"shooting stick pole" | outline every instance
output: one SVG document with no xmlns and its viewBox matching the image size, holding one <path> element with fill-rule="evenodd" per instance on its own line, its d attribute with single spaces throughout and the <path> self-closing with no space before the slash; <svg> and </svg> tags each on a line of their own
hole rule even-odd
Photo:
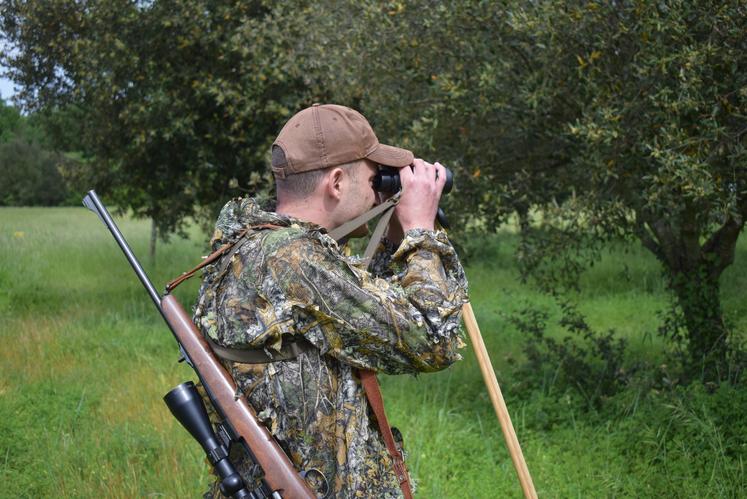
<svg viewBox="0 0 747 499">
<path fill-rule="evenodd" d="M 526 499 L 538 499 L 507 409 L 470 303 L 465 303 L 462 309 L 465 325 L 467 329 L 490 397 L 501 426 L 505 440 Z M 355 229 L 383 212 L 389 213 L 382 216 L 370 240 L 364 256 L 369 260 L 384 233 L 395 205 L 399 200 L 399 193 L 369 211 L 331 231 L 329 235 L 334 239 L 339 241 Z"/>
<path fill-rule="evenodd" d="M 519 479 L 524 495 L 526 499 L 537 499 L 537 495 L 517 438 L 493 368 L 484 343 L 470 303 L 465 303 L 462 310 L 464 321 L 466 327 L 491 400 L 500 424 L 508 449 Z"/>
</svg>

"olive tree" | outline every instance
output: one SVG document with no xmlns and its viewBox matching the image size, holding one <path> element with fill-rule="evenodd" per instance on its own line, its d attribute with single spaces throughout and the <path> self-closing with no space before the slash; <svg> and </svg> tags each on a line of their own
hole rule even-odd
<svg viewBox="0 0 747 499">
<path fill-rule="evenodd" d="M 462 226 L 489 230 L 506 213 L 536 206 L 541 216 L 527 231 L 519 252 L 525 267 L 550 288 L 561 278 L 576 276 L 597 253 L 602 241 L 623 237 L 634 238 L 658 258 L 676 301 L 682 321 L 669 331 L 687 347 L 687 367 L 711 380 L 724 379 L 732 340 L 719 303 L 719 276 L 734 260 L 736 242 L 747 218 L 747 167 L 745 151 L 747 124 L 747 9 L 743 2 L 623 1 L 460 2 L 456 4 L 421 0 L 417 2 L 318 3 L 316 20 L 338 28 L 319 31 L 312 46 L 347 46 L 347 54 L 320 83 L 341 99 L 358 105 L 388 137 L 415 148 L 417 153 L 452 162 L 457 171 L 460 193 L 452 202 Z"/>
<path fill-rule="evenodd" d="M 575 89 L 561 94 L 579 109 L 578 115 L 565 123 L 565 138 L 574 145 L 567 169 L 577 173 L 568 176 L 581 187 L 577 202 L 569 204 L 564 219 L 585 214 L 587 219 L 576 227 L 606 235 L 621 233 L 636 238 L 659 259 L 679 306 L 691 371 L 701 371 L 706 379 L 715 380 L 725 378 L 731 337 L 724 320 L 719 295 L 719 277 L 734 260 L 736 243 L 747 219 L 747 156 L 745 146 L 747 127 L 747 7 L 741 2 L 691 2 L 672 0 L 664 2 L 548 2 L 526 16 L 546 26 L 538 31 L 527 23 L 520 27 L 548 46 L 544 79 L 550 87 Z"/>
</svg>

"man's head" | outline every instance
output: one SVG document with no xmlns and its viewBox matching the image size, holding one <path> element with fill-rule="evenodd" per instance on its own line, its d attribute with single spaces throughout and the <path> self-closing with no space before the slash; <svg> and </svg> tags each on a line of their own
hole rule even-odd
<svg viewBox="0 0 747 499">
<path fill-rule="evenodd" d="M 371 181 L 377 170 L 377 164 L 400 168 L 413 163 L 413 154 L 407 150 L 386 145 L 380 143 L 367 120 L 359 113 L 347 107 L 336 105 L 315 105 L 294 115 L 284 126 L 272 147 L 272 169 L 275 176 L 278 201 L 278 210 L 332 228 L 372 208 L 375 199 Z M 301 204 L 305 209 L 299 214 Z"/>
</svg>

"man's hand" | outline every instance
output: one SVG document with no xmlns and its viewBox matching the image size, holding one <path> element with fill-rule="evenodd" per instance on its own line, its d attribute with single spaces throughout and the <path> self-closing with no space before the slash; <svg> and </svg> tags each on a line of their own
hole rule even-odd
<svg viewBox="0 0 747 499">
<path fill-rule="evenodd" d="M 441 193 L 446 181 L 445 167 L 439 163 L 431 164 L 419 159 L 415 159 L 411 168 L 406 167 L 399 170 L 402 192 L 401 198 L 395 210 L 395 215 L 401 228 L 402 235 L 409 230 L 419 228 L 433 231 Z M 390 232 L 389 237 L 393 242 L 397 242 L 392 236 L 396 236 Z M 396 224 L 391 224 L 391 228 L 396 230 Z"/>
</svg>

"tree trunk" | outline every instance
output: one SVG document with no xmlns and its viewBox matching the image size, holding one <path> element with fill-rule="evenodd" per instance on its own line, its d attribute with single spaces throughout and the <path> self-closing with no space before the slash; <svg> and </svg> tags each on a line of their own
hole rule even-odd
<svg viewBox="0 0 747 499">
<path fill-rule="evenodd" d="M 639 224 L 636 229 L 636 234 L 646 248 L 650 250 L 665 267 L 669 276 L 669 286 L 675 294 L 682 312 L 686 331 L 687 371 L 705 381 L 717 382 L 726 379 L 728 375 L 729 332 L 724 321 L 719 292 L 719 279 L 724 270 L 733 263 L 736 243 L 744 224 L 744 217 L 730 218 L 704 242 L 700 243 L 701 229 L 697 223 L 697 208 L 687 206 L 681 212 L 678 225 L 672 224 L 670 219 L 659 218 L 638 213 Z M 680 338 L 676 334 L 671 338 L 676 341 Z"/>
<path fill-rule="evenodd" d="M 728 330 L 723 319 L 723 313 L 720 300 L 718 279 L 709 279 L 706 266 L 702 265 L 700 271 L 679 275 L 673 278 L 672 286 L 683 314 L 684 322 L 687 332 L 688 371 L 701 377 L 703 381 L 717 382 L 726 378 L 728 371 Z"/>
<path fill-rule="evenodd" d="M 519 227 L 522 234 L 526 234 L 530 227 L 529 210 L 530 207 L 529 204 L 520 203 L 516 203 L 514 206 L 518 219 L 519 223 Z"/>
</svg>

